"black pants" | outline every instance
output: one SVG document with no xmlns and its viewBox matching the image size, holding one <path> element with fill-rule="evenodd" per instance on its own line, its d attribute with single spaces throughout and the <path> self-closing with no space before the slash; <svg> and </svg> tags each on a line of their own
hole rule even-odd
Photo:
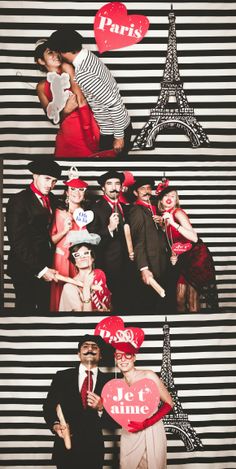
<svg viewBox="0 0 236 469">
<path fill-rule="evenodd" d="M 46 313 L 49 311 L 50 291 L 50 283 L 36 277 L 30 278 L 24 278 L 23 276 L 22 280 L 13 280 L 16 298 L 15 311 L 18 313 L 34 314 L 35 313 Z"/>
<path fill-rule="evenodd" d="M 123 150 L 117 155 L 121 156 L 125 156 L 128 152 L 131 149 L 132 145 L 130 142 L 132 133 L 132 124 L 130 123 L 128 127 L 125 129 L 124 134 L 124 146 Z M 100 137 L 100 142 L 99 144 L 100 150 L 108 150 L 113 148 L 114 135 L 107 135 L 101 134 Z"/>
</svg>

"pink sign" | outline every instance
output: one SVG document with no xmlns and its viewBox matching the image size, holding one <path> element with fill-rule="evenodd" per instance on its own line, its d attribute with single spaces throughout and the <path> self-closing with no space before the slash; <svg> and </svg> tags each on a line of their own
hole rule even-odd
<svg viewBox="0 0 236 469">
<path fill-rule="evenodd" d="M 174 242 L 171 248 L 173 252 L 177 255 L 179 255 L 186 252 L 192 248 L 192 244 L 188 242 L 189 243 L 185 243 L 177 242 L 175 244 Z"/>
<path fill-rule="evenodd" d="M 148 418 L 156 412 L 160 399 L 159 389 L 153 380 L 147 378 L 138 381 L 130 386 L 122 379 L 114 379 L 106 383 L 102 391 L 103 404 L 106 410 L 113 419 L 123 427 L 129 430 L 128 425 L 130 421 L 141 422 Z"/>
<path fill-rule="evenodd" d="M 94 22 L 94 30 L 96 42 L 100 53 L 113 49 L 117 49 L 135 44 L 141 41 L 145 35 L 149 27 L 149 21 L 147 17 L 143 15 L 128 15 L 126 7 L 123 3 L 117 2 L 112 2 L 103 6 L 96 14 Z"/>
<path fill-rule="evenodd" d="M 129 343 L 133 346 L 135 350 L 139 349 L 144 339 L 144 333 L 141 328 L 137 328 L 129 327 L 125 328 L 122 318 L 115 316 L 112 316 L 105 318 L 97 324 L 94 334 L 99 335 L 104 339 L 104 341 L 110 344 L 119 350 L 119 344 Z"/>
</svg>

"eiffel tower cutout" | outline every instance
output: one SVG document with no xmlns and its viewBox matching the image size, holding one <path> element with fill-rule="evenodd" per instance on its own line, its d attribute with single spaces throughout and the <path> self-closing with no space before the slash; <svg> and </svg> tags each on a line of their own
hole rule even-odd
<svg viewBox="0 0 236 469">
<path fill-rule="evenodd" d="M 167 54 L 165 68 L 161 85 L 160 95 L 156 107 L 150 111 L 150 118 L 135 139 L 133 145 L 133 150 L 138 150 L 143 149 L 150 150 L 155 148 L 155 140 L 158 134 L 163 130 L 170 128 L 175 128 L 183 130 L 189 138 L 192 147 L 198 147 L 204 144 L 210 144 L 209 140 L 201 125 L 198 121 L 194 114 L 194 109 L 190 107 L 183 87 L 183 83 L 180 77 L 178 62 L 176 40 L 175 15 L 171 6 L 171 11 L 168 16 L 169 20 L 169 30 Z"/>
<path fill-rule="evenodd" d="M 174 383 L 171 360 L 171 349 L 170 342 L 169 325 L 165 322 L 163 329 L 163 333 L 164 337 L 163 342 L 163 353 L 160 377 L 167 388 L 174 402 L 174 406 L 171 412 L 165 416 L 163 420 L 166 432 L 166 433 L 170 433 L 178 436 L 183 442 L 187 451 L 203 450 L 204 448 L 202 443 L 188 419 L 188 415 L 183 409 L 178 396 L 177 390 Z"/>
</svg>

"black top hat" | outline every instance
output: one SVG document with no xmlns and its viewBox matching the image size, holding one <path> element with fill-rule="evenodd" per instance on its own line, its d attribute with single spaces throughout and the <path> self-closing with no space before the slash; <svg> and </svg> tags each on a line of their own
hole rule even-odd
<svg viewBox="0 0 236 469">
<path fill-rule="evenodd" d="M 100 349 L 101 353 L 103 351 L 106 344 L 100 335 L 94 335 L 86 334 L 79 339 L 78 348 L 78 352 L 80 352 L 81 347 L 83 344 L 84 343 L 88 341 L 91 342 L 89 341 L 96 343 Z"/>
<path fill-rule="evenodd" d="M 169 192 L 176 191 L 177 193 L 177 188 L 174 186 L 170 186 L 169 184 L 169 180 L 165 178 L 163 178 L 161 183 L 158 184 L 156 188 L 156 194 L 159 200 L 161 200 L 162 199 L 164 195 L 168 194 Z"/>
<path fill-rule="evenodd" d="M 154 178 L 147 176 L 140 176 L 142 177 L 137 177 L 135 178 L 135 182 L 132 186 L 132 189 L 135 190 L 145 185 L 150 185 L 152 188 L 153 190 L 155 182 Z"/>
<path fill-rule="evenodd" d="M 111 179 L 115 178 L 120 180 L 121 184 L 124 182 L 125 177 L 123 173 L 121 172 L 117 172 L 116 170 L 112 169 L 107 172 L 101 175 L 97 180 L 101 187 L 104 186 L 105 182 L 109 179 Z"/>
<path fill-rule="evenodd" d="M 27 166 L 30 171 L 34 174 L 44 175 L 51 176 L 57 179 L 59 179 L 61 174 L 61 168 L 59 164 L 57 163 L 52 159 L 48 159 L 44 157 L 42 157 L 42 159 L 35 161 L 30 162 Z"/>
</svg>

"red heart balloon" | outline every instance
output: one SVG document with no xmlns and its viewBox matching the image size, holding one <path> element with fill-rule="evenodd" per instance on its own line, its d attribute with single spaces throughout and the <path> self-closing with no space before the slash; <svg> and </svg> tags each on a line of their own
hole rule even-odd
<svg viewBox="0 0 236 469">
<path fill-rule="evenodd" d="M 138 351 L 144 339 L 144 333 L 141 328 L 137 328 L 129 327 L 125 328 L 122 318 L 115 316 L 111 316 L 106 318 L 99 322 L 95 329 L 95 335 L 100 335 L 104 340 L 106 342 L 110 344 L 114 347 L 121 350 L 126 349 L 125 344 L 131 344 L 134 350 Z"/>
<path fill-rule="evenodd" d="M 175 242 L 177 243 L 173 243 L 172 248 L 171 248 L 173 252 L 177 255 L 179 255 L 186 252 L 192 248 L 192 244 L 190 243 L 184 243 L 184 244 L 180 242 Z"/>
<path fill-rule="evenodd" d="M 125 4 L 118 2 L 112 2 L 103 6 L 96 14 L 94 22 L 94 30 L 96 42 L 100 53 L 113 49 L 117 49 L 135 44 L 141 41 L 149 27 L 149 21 L 147 17 L 143 15 L 127 15 L 127 10 Z"/>
<path fill-rule="evenodd" d="M 129 430 L 128 425 L 130 421 L 141 422 L 152 415 L 157 410 L 160 399 L 160 395 L 159 390 L 155 382 L 151 379 L 145 378 L 129 386 L 123 379 L 114 379 L 107 382 L 103 388 L 102 393 L 103 404 L 106 410 L 117 423 Z"/>
</svg>

